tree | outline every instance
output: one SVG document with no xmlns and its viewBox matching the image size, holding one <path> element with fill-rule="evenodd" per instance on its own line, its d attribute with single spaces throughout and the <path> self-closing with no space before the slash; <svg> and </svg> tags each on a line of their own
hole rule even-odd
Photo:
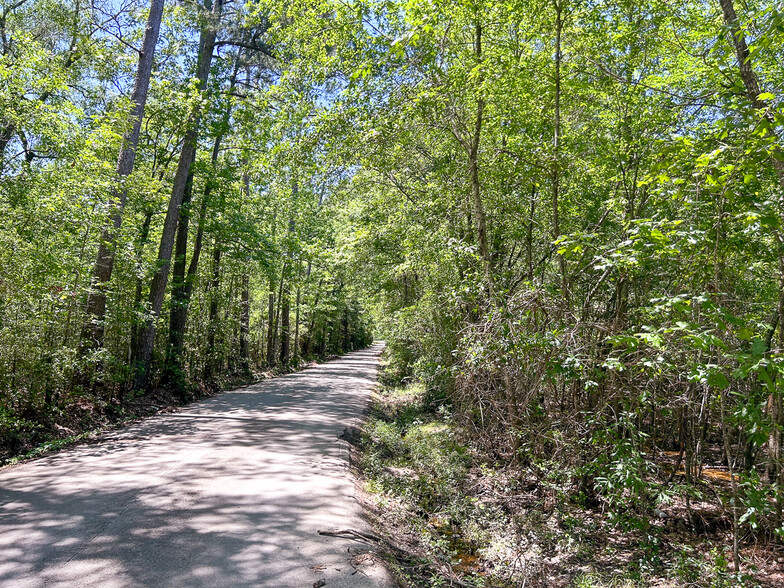
<svg viewBox="0 0 784 588">
<path fill-rule="evenodd" d="M 163 305 L 180 208 L 188 181 L 191 165 L 195 157 L 201 113 L 200 103 L 194 109 L 189 118 L 169 201 L 158 253 L 158 268 L 153 277 L 150 287 L 149 300 L 149 314 L 136 345 L 139 364 L 134 384 L 135 389 L 143 389 L 147 386 L 156 330 L 156 321 Z M 197 91 L 204 91 L 208 79 L 218 28 L 223 7 L 223 0 L 216 0 L 213 6 L 209 3 L 204 6 L 210 11 L 205 14 L 204 22 L 199 41 L 199 52 L 196 71 Z"/>
<path fill-rule="evenodd" d="M 112 197 L 116 202 L 110 217 L 110 226 L 105 228 L 102 233 L 96 260 L 92 273 L 91 289 L 88 295 L 86 307 L 87 319 L 82 329 L 82 346 L 83 350 L 100 348 L 103 344 L 106 307 L 106 289 L 111 278 L 114 262 L 115 232 L 120 228 L 122 221 L 122 214 L 127 198 L 127 188 L 123 181 L 132 173 L 134 165 L 154 61 L 155 47 L 158 41 L 164 4 L 164 0 L 152 0 L 147 23 L 140 51 L 134 86 L 130 99 L 132 107 L 130 114 L 131 128 L 123 137 L 116 170 L 120 185 L 112 190 Z"/>
</svg>

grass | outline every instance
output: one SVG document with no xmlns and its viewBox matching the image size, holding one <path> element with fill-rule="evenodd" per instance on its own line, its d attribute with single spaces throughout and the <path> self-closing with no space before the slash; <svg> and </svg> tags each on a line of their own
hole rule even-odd
<svg viewBox="0 0 784 588">
<path fill-rule="evenodd" d="M 383 388 L 364 430 L 360 466 L 365 478 L 365 484 L 380 512 L 387 528 L 399 530 L 396 540 L 406 545 L 413 559 L 418 562 L 423 558 L 429 565 L 402 566 L 398 573 L 405 586 L 447 586 L 460 575 L 461 583 L 474 586 L 503 586 L 497 575 L 482 568 L 482 550 L 511 553 L 509 540 L 501 531 L 510 525 L 501 510 L 485 503 L 464 490 L 470 480 L 473 458 L 470 448 L 460 440 L 457 428 L 446 409 L 432 411 L 424 401 L 425 391 L 420 385 L 399 388 L 391 387 Z"/>
<path fill-rule="evenodd" d="M 80 434 L 70 436 L 56 439 L 39 444 L 32 449 L 20 455 L 16 455 L 2 463 L 3 466 L 14 465 L 21 462 L 41 457 L 48 454 L 53 453 L 93 438 L 100 432 L 100 429 L 86 431 Z"/>
</svg>

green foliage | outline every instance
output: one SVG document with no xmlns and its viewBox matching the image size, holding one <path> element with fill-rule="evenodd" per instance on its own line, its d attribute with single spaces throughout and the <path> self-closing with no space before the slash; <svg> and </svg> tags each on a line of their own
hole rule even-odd
<svg viewBox="0 0 784 588">
<path fill-rule="evenodd" d="M 88 5 L 57 0 L 29 0 L 4 7 L 0 59 L 0 308 L 0 405 L 3 411 L 2 446 L 18 452 L 43 437 L 60 435 L 82 398 L 100 414 L 131 399 L 130 389 L 138 370 L 137 343 L 141 326 L 152 317 L 145 303 L 151 278 L 166 260 L 157 259 L 164 217 L 185 129 L 196 112 L 203 118 L 192 174 L 185 266 L 190 269 L 187 301 L 172 300 L 170 287 L 160 316 L 152 361 L 152 384 L 177 387 L 185 398 L 200 389 L 253 378 L 253 370 L 296 368 L 301 361 L 365 347 L 373 341 L 372 324 L 342 254 L 330 196 L 345 179 L 345 169 L 329 165 L 329 153 L 313 137 L 312 117 L 324 112 L 324 103 L 315 90 L 299 101 L 282 63 L 270 57 L 275 42 L 283 54 L 286 44 L 273 36 L 267 10 L 256 4 L 235 10 L 218 32 L 220 59 L 214 58 L 207 88 L 198 88 L 194 76 L 203 6 L 166 5 L 133 173 L 118 178 L 117 160 L 124 134 L 131 128 L 129 97 L 147 17 L 146 2 Z M 119 227 L 111 231 L 112 274 L 106 289 L 106 314 L 97 320 L 105 335 L 97 347 L 84 339 L 85 309 L 98 247 L 123 190 L 127 193 Z M 186 307 L 182 352 L 169 353 L 169 309 Z M 271 313 L 267 304 L 270 294 L 274 299 Z"/>
<path fill-rule="evenodd" d="M 457 490 L 467 475 L 468 465 L 467 449 L 454 439 L 454 431 L 448 422 L 422 420 L 426 415 L 422 405 L 413 404 L 393 421 L 371 418 L 365 428 L 367 450 L 363 458 L 363 467 L 371 478 L 370 483 L 375 490 L 406 496 L 429 512 L 447 514 L 461 507 Z M 411 474 L 401 477 L 390 466 L 407 471 Z M 412 392 L 403 392 L 404 397 Z"/>
<path fill-rule="evenodd" d="M 127 400 L 137 368 L 140 327 L 157 327 L 151 369 L 153 383 L 191 391 L 368 345 L 376 333 L 389 341 L 389 381 L 423 385 L 423 404 L 451 411 L 448 426 L 410 422 L 401 430 L 377 422 L 374 434 L 389 454 L 405 453 L 411 469 L 443 468 L 443 478 L 416 477 L 406 492 L 433 497 L 433 509 L 450 503 L 448 484 L 465 476 L 465 463 L 451 427 L 463 427 L 475 446 L 533 474 L 556 495 L 607 509 L 610 518 L 648 542 L 642 568 L 657 558 L 651 515 L 662 500 L 702 493 L 704 465 L 729 470 L 713 499 L 736 515 L 735 537 L 771 537 L 780 532 L 784 454 L 784 320 L 779 316 L 784 275 L 784 213 L 781 208 L 784 34 L 781 11 L 771 2 L 734 3 L 740 22 L 730 24 L 716 2 L 529 2 L 254 1 L 225 13 L 208 82 L 202 89 L 193 77 L 205 7 L 188 3 L 167 6 L 133 173 L 120 179 L 115 166 L 123 137 L 131 126 L 128 96 L 146 20 L 145 3 L 85 5 L 64 0 L 27 0 L 4 9 L 0 56 L 0 403 L 6 446 L 47 430 L 83 397 L 102 410 Z M 200 117 L 189 204 L 180 210 L 185 257 L 160 260 L 158 254 L 183 134 Z M 93 266 L 120 192 L 128 196 L 110 241 L 114 263 L 97 347 L 84 337 Z M 168 289 L 160 317 L 145 302 L 152 278 L 162 267 L 179 264 L 178 283 Z M 735 25 L 749 44 L 744 73 L 738 68 Z M 101 11 L 118 10 L 111 33 L 97 20 Z M 684 475 L 669 470 L 671 453 L 680 454 Z M 185 308 L 184 326 L 166 317 Z"/>
<path fill-rule="evenodd" d="M 625 577 L 606 577 L 600 574 L 582 574 L 574 581 L 574 588 L 636 588 L 642 585 L 641 581 L 636 579 Z"/>
<path fill-rule="evenodd" d="M 596 490 L 600 492 L 608 504 L 611 522 L 626 530 L 637 529 L 648 532 L 653 507 L 658 506 L 654 501 L 655 487 L 650 484 L 652 464 L 648 462 L 641 448 L 647 436 L 635 427 L 636 415 L 625 412 L 614 427 L 596 432 L 593 439 L 593 443 L 606 444 L 607 449 L 601 452 L 595 463 L 593 474 Z"/>
<path fill-rule="evenodd" d="M 678 556 L 673 570 L 676 581 L 695 586 L 714 588 L 721 588 L 729 586 L 749 586 L 754 584 L 750 577 L 740 574 L 734 574 L 729 571 L 727 559 L 724 554 L 715 548 L 710 550 L 708 554 L 702 553 L 692 547 L 683 547 Z"/>
<path fill-rule="evenodd" d="M 3 447 L 16 447 L 22 442 L 32 435 L 41 428 L 39 424 L 33 421 L 24 419 L 11 412 L 5 407 L 0 413 L 0 442 Z"/>
<path fill-rule="evenodd" d="M 778 316 L 782 266 L 780 193 L 781 45 L 780 13 L 767 2 L 737 6 L 741 29 L 751 45 L 749 63 L 766 98 L 750 97 L 739 71 L 733 40 L 718 4 L 640 2 L 438 3 L 413 2 L 307 6 L 280 31 L 295 62 L 296 80 L 330 88 L 330 120 L 319 129 L 338 160 L 351 169 L 351 181 L 340 185 L 340 240 L 348 266 L 389 346 L 394 380 L 424 383 L 435 403 L 452 406 L 455 419 L 481 448 L 535 471 L 539 481 L 606 510 L 611 521 L 640 534 L 646 553 L 639 568 L 657 565 L 655 510 L 680 496 L 705 496 L 703 484 L 717 485 L 714 503 L 738 506 L 736 533 L 772 537 L 778 527 L 767 507 L 784 504 L 779 486 L 782 439 L 782 325 Z M 706 466 L 732 469 L 724 485 L 699 474 Z M 330 14 L 328 32 L 323 32 L 313 14 Z M 732 480 L 739 476 L 738 500 L 732 503 Z M 670 453 L 682 454 L 675 472 Z"/>
</svg>

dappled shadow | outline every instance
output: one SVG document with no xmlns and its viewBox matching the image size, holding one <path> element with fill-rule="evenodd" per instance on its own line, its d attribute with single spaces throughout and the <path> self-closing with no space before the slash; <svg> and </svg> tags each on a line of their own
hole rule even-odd
<svg viewBox="0 0 784 588">
<path fill-rule="evenodd" d="M 102 441 L 0 472 L 0 586 L 36 586 L 307 586 L 324 577 L 330 586 L 387 586 L 378 569 L 358 565 L 347 548 L 358 546 L 349 540 L 317 535 L 320 528 L 363 527 L 347 468 L 346 443 L 338 437 L 359 419 L 376 376 L 378 346 L 304 371 L 215 396 L 177 413 L 157 417 L 109 435 Z"/>
</svg>

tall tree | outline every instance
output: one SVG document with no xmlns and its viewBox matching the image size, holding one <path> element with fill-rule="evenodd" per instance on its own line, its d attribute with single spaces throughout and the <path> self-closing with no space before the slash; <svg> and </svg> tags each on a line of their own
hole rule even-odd
<svg viewBox="0 0 784 588">
<path fill-rule="evenodd" d="M 197 146 L 202 105 L 200 103 L 193 109 L 188 121 L 170 198 L 165 219 L 158 252 L 158 265 L 150 285 L 148 314 L 137 344 L 139 362 L 134 383 L 134 389 L 143 389 L 147 387 L 151 360 L 154 346 L 157 320 L 163 304 L 169 273 L 171 259 L 179 216 L 179 211 L 187 184 L 191 166 Z M 200 37 L 196 72 L 197 88 L 200 94 L 205 92 L 223 7 L 223 0 L 215 0 L 214 4 L 207 0 L 204 7 L 209 11 L 204 16 Z"/>
<path fill-rule="evenodd" d="M 204 227 L 215 182 L 212 174 L 217 170 L 222 140 L 229 129 L 234 93 L 240 61 L 241 51 L 237 51 L 226 94 L 226 105 L 219 130 L 215 137 L 211 154 L 211 175 L 206 180 L 199 213 L 197 232 L 190 261 L 186 266 L 186 261 L 191 202 L 190 190 L 186 189 L 180 209 L 178 222 L 174 263 L 172 273 L 172 287 L 168 345 L 166 359 L 166 380 L 182 388 L 182 353 L 190 301 L 193 285 L 198 269 L 203 240 Z"/>
<path fill-rule="evenodd" d="M 778 222 L 775 226 L 774 232 L 778 265 L 778 285 L 777 316 L 771 330 L 771 334 L 778 328 L 778 353 L 784 353 L 784 271 L 784 158 L 777 130 L 777 124 L 771 107 L 761 89 L 758 77 L 754 69 L 754 62 L 743 32 L 732 0 L 719 0 L 725 21 L 730 33 L 737 60 L 738 70 L 747 98 L 765 124 L 765 131 L 773 140 L 768 159 L 777 179 L 781 192 L 778 198 Z M 778 490 L 776 494 L 776 528 L 780 527 L 784 518 L 784 394 L 781 389 L 783 384 L 779 383 L 774 388 L 769 398 L 768 405 L 773 425 L 768 438 L 769 449 L 768 472 L 770 479 L 776 483 Z M 737 565 L 738 559 L 736 545 L 734 555 Z"/>
<path fill-rule="evenodd" d="M 151 0 L 147 24 L 141 46 L 133 91 L 130 98 L 132 107 L 130 114 L 131 126 L 123 138 L 117 165 L 118 186 L 112 190 L 113 209 L 110 215 L 110 225 L 103 230 L 95 263 L 92 272 L 91 286 L 86 303 L 86 321 L 82 329 L 82 346 L 83 350 L 100 348 L 103 344 L 106 309 L 106 289 L 111 278 L 115 257 L 115 236 L 122 223 L 122 214 L 127 198 L 127 188 L 125 180 L 133 171 L 139 139 L 154 61 L 155 49 L 158 41 L 164 5 L 164 0 Z"/>
</svg>

